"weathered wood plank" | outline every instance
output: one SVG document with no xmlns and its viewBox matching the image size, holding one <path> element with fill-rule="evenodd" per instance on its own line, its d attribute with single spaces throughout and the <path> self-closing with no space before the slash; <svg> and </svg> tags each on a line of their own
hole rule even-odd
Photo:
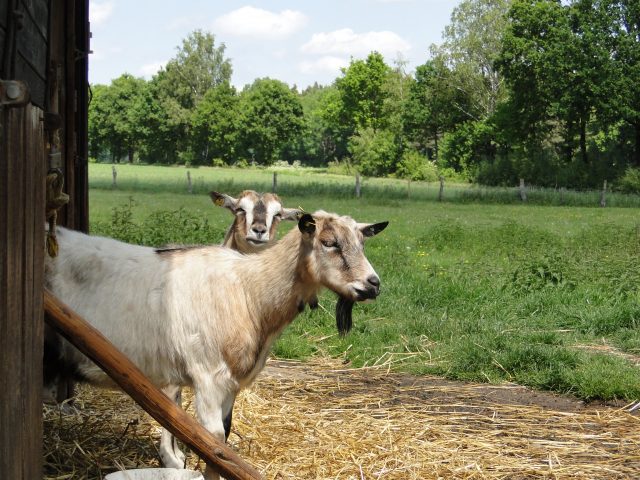
<svg viewBox="0 0 640 480">
<path fill-rule="evenodd" d="M 43 327 L 42 303 L 44 218 L 44 166 L 45 150 L 43 126 L 40 120 L 42 111 L 31 105 L 21 108 L 6 109 L 0 112 L 2 128 L 0 146 L 0 240 L 4 248 L 0 248 L 0 350 L 3 360 L 0 364 L 0 379 L 2 386 L 0 394 L 0 478 L 25 479 L 42 478 L 42 420 L 41 416 Z"/>
</svg>

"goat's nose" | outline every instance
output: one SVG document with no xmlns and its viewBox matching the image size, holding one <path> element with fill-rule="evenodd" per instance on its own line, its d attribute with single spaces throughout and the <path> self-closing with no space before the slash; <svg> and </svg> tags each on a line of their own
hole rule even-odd
<svg viewBox="0 0 640 480">
<path fill-rule="evenodd" d="M 252 230 L 256 233 L 259 234 L 263 234 L 267 232 L 267 230 L 266 225 L 262 224 L 256 224 L 252 226 Z"/>
<path fill-rule="evenodd" d="M 367 278 L 367 282 L 373 286 L 377 288 L 380 286 L 380 280 L 378 276 L 376 275 L 372 275 Z"/>
</svg>

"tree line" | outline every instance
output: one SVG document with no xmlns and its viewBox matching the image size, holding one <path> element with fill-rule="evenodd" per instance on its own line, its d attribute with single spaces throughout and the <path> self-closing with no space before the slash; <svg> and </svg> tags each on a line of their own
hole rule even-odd
<svg viewBox="0 0 640 480">
<path fill-rule="evenodd" d="M 440 45 L 431 46 L 427 61 L 409 74 L 401 58 L 388 63 L 380 53 L 372 52 L 364 59 L 353 59 L 330 86 L 313 85 L 301 91 L 273 78 L 257 79 L 239 91 L 231 85 L 232 64 L 211 32 L 195 31 L 184 39 L 174 58 L 149 81 L 125 74 L 106 85 L 93 85 L 89 111 L 90 155 L 98 160 L 199 165 L 270 165 L 277 161 L 356 170 L 365 175 L 433 180 L 442 175 L 492 185 L 512 185 L 522 176 L 537 185 L 583 188 L 599 185 L 605 178 L 631 190 L 640 186 L 640 2 L 633 0 L 462 0 L 453 12 Z"/>
</svg>

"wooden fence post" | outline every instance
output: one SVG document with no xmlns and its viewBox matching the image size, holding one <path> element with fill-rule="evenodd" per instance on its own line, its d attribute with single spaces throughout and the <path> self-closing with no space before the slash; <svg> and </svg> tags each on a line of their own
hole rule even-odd
<svg viewBox="0 0 640 480">
<path fill-rule="evenodd" d="M 117 171 L 115 165 L 112 165 L 112 188 L 117 188 Z"/>
<path fill-rule="evenodd" d="M 359 172 L 356 172 L 355 183 L 355 194 L 356 198 L 360 198 L 361 194 L 361 187 L 360 176 Z"/>
<path fill-rule="evenodd" d="M 187 173 L 187 185 L 188 193 L 191 194 L 193 193 L 192 182 L 191 178 L 190 171 L 187 170 L 186 175 Z"/>
<path fill-rule="evenodd" d="M 607 185 L 607 181 L 605 178 L 603 185 L 603 189 L 601 193 L 600 204 L 601 207 L 606 207 L 606 197 Z"/>
<path fill-rule="evenodd" d="M 274 172 L 273 174 L 272 187 L 272 193 L 277 193 L 277 172 Z"/>
<path fill-rule="evenodd" d="M 520 178 L 519 191 L 519 195 L 522 202 L 526 202 L 527 201 L 527 197 L 525 189 L 525 182 L 523 178 Z"/>
<path fill-rule="evenodd" d="M 440 184 L 438 197 L 438 201 L 443 201 L 444 187 L 444 178 L 443 176 L 439 176 L 439 182 Z"/>
</svg>

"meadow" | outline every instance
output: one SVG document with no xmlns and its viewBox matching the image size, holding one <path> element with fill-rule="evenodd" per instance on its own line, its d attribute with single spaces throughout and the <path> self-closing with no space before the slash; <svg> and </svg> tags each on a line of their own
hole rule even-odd
<svg viewBox="0 0 640 480">
<path fill-rule="evenodd" d="M 361 199 L 353 197 L 353 178 L 314 171 L 278 171 L 278 192 L 287 206 L 334 211 L 364 221 L 390 221 L 388 229 L 367 243 L 367 254 L 382 280 L 382 294 L 376 302 L 354 307 L 354 329 L 345 337 L 338 336 L 333 315 L 335 295 L 324 292 L 320 309 L 300 314 L 276 344 L 274 352 L 277 357 L 301 359 L 327 355 L 353 366 L 384 364 L 395 370 L 417 374 L 435 374 L 451 379 L 498 383 L 508 381 L 537 388 L 572 394 L 580 398 L 633 401 L 640 398 L 640 280 L 640 221 L 638 196 L 608 195 L 608 208 L 598 208 L 598 192 L 528 191 L 529 203 L 521 204 L 514 189 L 486 189 L 446 185 L 444 202 L 437 202 L 439 185 L 388 179 L 363 179 Z M 90 164 L 90 220 L 92 233 L 104 234 L 143 244 L 219 243 L 232 219 L 228 211 L 214 206 L 206 193 L 212 189 L 236 195 L 241 189 L 271 190 L 272 171 L 201 168 L 190 170 L 193 194 L 187 193 L 185 168 L 118 165 L 117 188 L 112 188 L 111 165 Z M 281 235 L 292 225 L 281 226 Z"/>
</svg>

